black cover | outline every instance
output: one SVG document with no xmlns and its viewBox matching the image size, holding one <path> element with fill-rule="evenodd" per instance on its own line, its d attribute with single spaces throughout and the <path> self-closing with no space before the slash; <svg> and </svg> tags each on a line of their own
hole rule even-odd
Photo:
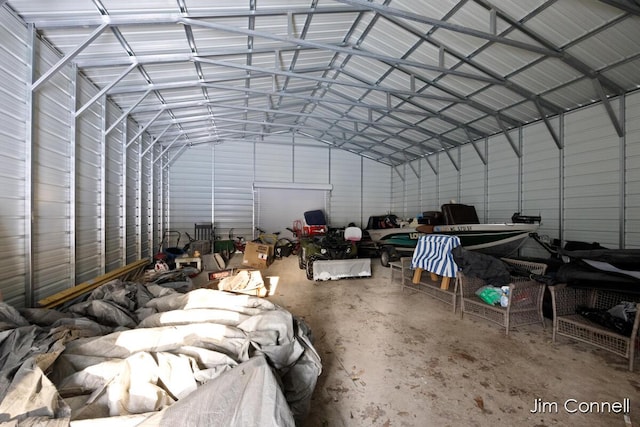
<svg viewBox="0 0 640 427">
<path fill-rule="evenodd" d="M 462 246 L 458 246 L 451 251 L 456 264 L 466 276 L 479 278 L 485 280 L 489 285 L 496 286 L 501 286 L 506 285 L 511 282 L 511 276 L 505 262 L 493 256 L 474 251 L 465 250 Z"/>
<path fill-rule="evenodd" d="M 602 289 L 621 292 L 640 294 L 640 280 L 634 278 L 628 275 L 600 270 L 580 261 L 573 261 L 563 265 L 558 270 L 555 277 L 556 283 L 565 283 L 569 286 L 581 288 L 587 288 Z"/>
<path fill-rule="evenodd" d="M 629 318 L 625 320 L 614 316 L 607 310 L 603 309 L 594 309 L 581 306 L 577 308 L 577 313 L 586 318 L 613 331 L 625 336 L 630 337 L 633 329 L 633 326 L 636 313 L 629 313 Z"/>
<path fill-rule="evenodd" d="M 535 216 L 521 215 L 520 212 L 517 212 L 512 215 L 511 219 L 513 223 L 520 223 L 529 224 L 540 223 L 541 221 L 541 216 Z"/>
<path fill-rule="evenodd" d="M 327 225 L 325 216 L 323 210 L 313 210 L 304 212 L 304 216 L 306 224 L 310 226 L 317 225 Z"/>
<path fill-rule="evenodd" d="M 439 225 L 444 224 L 444 219 L 442 213 L 439 211 L 424 211 L 422 217 L 418 221 L 419 224 L 434 225 Z"/>
<path fill-rule="evenodd" d="M 622 270 L 640 271 L 640 249 L 597 249 L 575 250 L 565 250 L 567 249 L 558 251 L 561 254 L 577 260 L 589 260 L 607 263 Z"/>
<path fill-rule="evenodd" d="M 448 225 L 461 224 L 479 224 L 480 222 L 475 209 L 474 205 L 456 204 L 442 204 L 441 209 L 446 224 Z"/>
</svg>

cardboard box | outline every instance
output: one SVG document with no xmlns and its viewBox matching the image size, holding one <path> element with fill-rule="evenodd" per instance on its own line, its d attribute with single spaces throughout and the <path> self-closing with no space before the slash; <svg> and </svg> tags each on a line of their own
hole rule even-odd
<svg viewBox="0 0 640 427">
<path fill-rule="evenodd" d="M 264 297 L 268 294 L 268 290 L 265 285 L 263 278 L 259 270 L 241 270 L 235 275 L 221 279 L 217 286 L 218 290 L 255 296 Z"/>
<path fill-rule="evenodd" d="M 255 242 L 247 242 L 244 253 L 243 262 L 243 266 L 245 266 L 259 269 L 268 267 L 273 262 L 274 256 L 274 245 Z"/>
</svg>

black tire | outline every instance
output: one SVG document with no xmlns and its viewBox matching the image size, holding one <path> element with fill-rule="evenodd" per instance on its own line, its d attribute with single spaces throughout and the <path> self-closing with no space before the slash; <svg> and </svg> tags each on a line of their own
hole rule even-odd
<svg viewBox="0 0 640 427">
<path fill-rule="evenodd" d="M 394 247 L 389 246 L 387 247 L 383 247 L 380 251 L 380 261 L 382 266 L 385 267 L 389 267 L 389 263 L 392 261 L 396 260 L 398 257 L 397 253 Z"/>
<path fill-rule="evenodd" d="M 313 266 L 315 259 L 315 257 L 311 256 L 306 262 L 305 270 L 306 272 L 306 276 L 308 280 L 314 280 L 313 275 Z"/>
<path fill-rule="evenodd" d="M 300 269 L 305 269 L 305 258 L 304 260 L 305 255 L 305 251 L 302 247 L 298 252 L 297 257 L 298 255 L 298 265 Z"/>
</svg>

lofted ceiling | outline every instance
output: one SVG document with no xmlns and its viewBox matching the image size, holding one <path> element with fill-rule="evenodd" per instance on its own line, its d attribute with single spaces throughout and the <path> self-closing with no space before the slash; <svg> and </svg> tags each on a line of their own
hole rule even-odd
<svg viewBox="0 0 640 427">
<path fill-rule="evenodd" d="M 560 140 L 548 118 L 581 106 L 602 101 L 619 136 L 623 134 L 618 106 L 608 100 L 640 87 L 640 6 L 637 0 L 434 0 L 239 0 L 0 0 L 61 54 L 60 62 L 36 76 L 32 89 L 37 90 L 65 65 L 72 64 L 98 88 L 100 96 L 107 95 L 161 145 L 175 149 L 196 144 L 215 144 L 264 139 L 273 135 L 302 135 L 392 166 L 544 119 L 551 139 Z M 77 107 L 80 114 L 95 100 Z"/>
</svg>

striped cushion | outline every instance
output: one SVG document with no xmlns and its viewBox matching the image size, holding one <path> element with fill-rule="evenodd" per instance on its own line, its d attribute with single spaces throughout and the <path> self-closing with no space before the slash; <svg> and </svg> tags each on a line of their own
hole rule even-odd
<svg viewBox="0 0 640 427">
<path fill-rule="evenodd" d="M 459 269 L 454 260 L 451 250 L 460 245 L 460 239 L 456 236 L 450 236 L 434 234 L 430 234 L 420 237 L 416 246 L 411 263 L 412 268 L 420 268 L 438 275 L 448 277 L 456 277 L 456 271 Z"/>
</svg>

